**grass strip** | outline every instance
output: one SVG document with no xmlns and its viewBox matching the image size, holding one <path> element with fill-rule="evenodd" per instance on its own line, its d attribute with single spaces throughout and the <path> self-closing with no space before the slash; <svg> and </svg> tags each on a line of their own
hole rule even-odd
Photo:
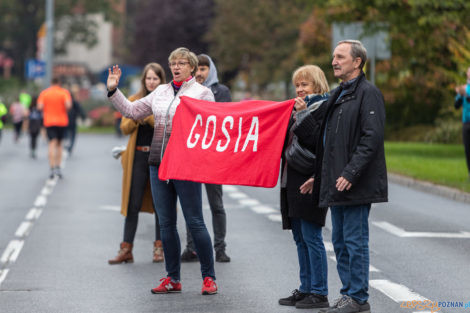
<svg viewBox="0 0 470 313">
<path fill-rule="evenodd" d="M 466 192 L 470 192 L 470 182 L 465 159 L 464 149 L 462 145 L 442 144 L 435 144 L 411 142 L 386 142 L 385 145 L 387 168 L 389 172 L 395 173 L 426 181 L 459 189 Z"/>
</svg>

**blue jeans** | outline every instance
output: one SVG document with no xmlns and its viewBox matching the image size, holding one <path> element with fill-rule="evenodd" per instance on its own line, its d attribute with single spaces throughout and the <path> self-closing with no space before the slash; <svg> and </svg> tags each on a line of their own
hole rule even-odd
<svg viewBox="0 0 470 313">
<path fill-rule="evenodd" d="M 304 293 L 314 293 L 320 295 L 328 295 L 327 272 L 327 264 L 326 251 L 323 243 L 322 232 L 322 227 L 314 223 L 309 222 L 299 218 L 291 218 L 291 224 L 293 237 L 297 246 L 300 271 L 300 278 L 301 284 L 299 290 Z"/>
<path fill-rule="evenodd" d="M 371 204 L 351 206 L 335 206 L 331 207 L 332 230 L 332 241 L 337 261 L 337 269 L 342 285 L 341 294 L 349 296 L 361 304 L 367 301 L 369 297 L 368 291 L 369 279 L 369 229 L 368 220 Z"/>
<path fill-rule="evenodd" d="M 165 257 L 165 264 L 167 275 L 175 280 L 180 280 L 181 254 L 181 247 L 180 240 L 177 229 L 177 212 L 176 210 L 177 198 L 179 198 L 185 220 L 188 227 L 194 240 L 195 249 L 200 261 L 202 277 L 212 277 L 215 281 L 214 260 L 211 239 L 204 222 L 202 211 L 202 203 L 201 184 L 196 182 L 177 180 L 163 181 L 158 178 L 158 167 L 150 165 L 150 177 L 152 194 L 155 203 L 155 207 L 159 220 L 162 241 Z"/>
</svg>

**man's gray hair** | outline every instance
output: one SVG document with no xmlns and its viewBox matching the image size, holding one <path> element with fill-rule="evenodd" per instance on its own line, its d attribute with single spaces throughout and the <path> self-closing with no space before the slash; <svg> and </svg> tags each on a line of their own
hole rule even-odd
<svg viewBox="0 0 470 313">
<path fill-rule="evenodd" d="M 338 42 L 337 46 L 344 43 L 349 44 L 350 44 L 351 48 L 350 53 L 353 59 L 356 59 L 357 57 L 361 58 L 360 70 L 361 69 L 362 70 L 367 60 L 367 51 L 363 44 L 358 40 L 352 40 L 348 39 L 350 40 L 343 40 Z"/>
</svg>

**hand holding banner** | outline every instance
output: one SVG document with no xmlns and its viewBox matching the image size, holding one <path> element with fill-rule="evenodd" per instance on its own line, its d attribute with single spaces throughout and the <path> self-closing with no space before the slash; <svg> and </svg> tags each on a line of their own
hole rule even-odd
<svg viewBox="0 0 470 313">
<path fill-rule="evenodd" d="M 274 187 L 278 181 L 281 154 L 289 119 L 295 99 L 279 102 L 255 100 L 225 103 L 205 101 L 183 96 L 174 116 L 171 136 L 159 169 L 159 178 L 163 180 L 172 179 L 196 181 L 204 183 Z"/>
</svg>

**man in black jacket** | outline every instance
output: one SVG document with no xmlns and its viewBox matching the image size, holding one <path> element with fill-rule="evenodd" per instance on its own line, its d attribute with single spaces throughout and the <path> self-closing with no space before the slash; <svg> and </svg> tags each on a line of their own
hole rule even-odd
<svg viewBox="0 0 470 313">
<path fill-rule="evenodd" d="M 369 236 L 368 219 L 371 203 L 386 202 L 388 198 L 387 176 L 384 152 L 384 138 L 385 110 L 383 97 L 380 91 L 366 79 L 362 69 L 367 59 L 367 51 L 360 41 L 346 40 L 338 43 L 334 51 L 332 64 L 335 76 L 342 81 L 339 87 L 333 90 L 327 104 L 326 117 L 322 124 L 321 130 L 320 147 L 316 157 L 321 156 L 319 168 L 315 177 L 315 184 L 318 194 L 320 207 L 330 207 L 332 222 L 332 240 L 336 256 L 338 273 L 342 283 L 341 296 L 331 308 L 320 312 L 337 313 L 345 313 L 370 312 L 370 306 L 368 302 L 369 266 Z"/>
<path fill-rule="evenodd" d="M 210 184 L 205 183 L 205 186 L 212 215 L 212 221 L 214 233 L 214 247 L 217 262 L 230 262 L 230 257 L 226 254 L 225 249 L 226 245 L 225 241 L 226 231 L 226 214 L 224 209 L 222 195 L 223 197 L 222 185 Z M 208 55 L 202 54 L 198 56 L 198 69 L 196 73 L 196 81 L 201 84 L 211 89 L 216 102 L 232 102 L 230 91 L 226 86 L 218 82 L 216 66 Z M 181 262 L 189 262 L 198 260 L 194 247 L 193 241 L 189 231 L 187 229 L 187 245 L 181 257 Z"/>
</svg>

